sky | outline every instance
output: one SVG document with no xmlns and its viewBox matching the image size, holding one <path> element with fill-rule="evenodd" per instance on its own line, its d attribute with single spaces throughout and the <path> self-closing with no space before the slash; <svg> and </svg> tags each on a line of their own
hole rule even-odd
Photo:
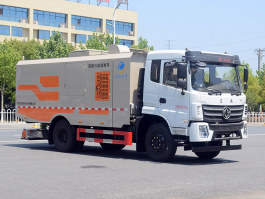
<svg viewBox="0 0 265 199">
<path fill-rule="evenodd" d="M 184 49 L 217 52 L 227 52 L 231 54 L 239 55 L 241 60 L 249 64 L 254 73 L 258 68 L 258 57 L 255 51 L 258 48 L 265 48 L 265 0 L 187 0 L 165 0 L 161 1 L 155 0 L 129 0 L 129 10 L 138 12 L 138 36 L 142 36 L 148 40 L 150 45 L 154 45 L 155 50 L 169 49 L 169 39 L 171 49 Z M 265 62 L 265 56 L 262 61 Z"/>
<path fill-rule="evenodd" d="M 239 55 L 242 62 L 248 63 L 255 74 L 258 67 L 258 56 L 254 49 L 265 48 L 265 0 L 160 0 L 128 0 L 129 4 L 129 10 L 138 12 L 138 37 L 141 36 L 147 39 L 150 45 L 154 46 L 155 50 L 174 49 L 184 49 L 217 52 L 227 52 L 234 55 Z M 110 7 L 114 7 L 118 0 L 110 0 Z M 81 2 L 90 2 L 87 0 L 81 0 Z M 124 5 L 120 9 L 127 9 Z M 265 62 L 265 56 L 262 61 Z M 91 1 L 92 4 L 95 0 Z"/>
</svg>

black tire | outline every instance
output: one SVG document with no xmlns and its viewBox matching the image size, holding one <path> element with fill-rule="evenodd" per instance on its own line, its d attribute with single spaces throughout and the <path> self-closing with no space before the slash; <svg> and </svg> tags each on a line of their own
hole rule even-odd
<svg viewBox="0 0 265 199">
<path fill-rule="evenodd" d="M 101 147 L 105 150 L 119 150 L 123 149 L 126 145 L 115 144 L 101 143 L 100 142 Z"/>
<path fill-rule="evenodd" d="M 163 162 L 170 161 L 174 156 L 176 152 L 177 147 L 173 140 L 170 132 L 168 128 L 164 125 L 160 123 L 153 125 L 149 128 L 145 137 L 145 145 L 147 153 L 150 158 L 155 161 Z"/>
<path fill-rule="evenodd" d="M 75 149 L 81 148 L 82 142 L 78 142 L 76 139 L 76 132 L 75 132 L 73 127 L 70 125 L 68 121 L 64 120 L 61 120 L 57 122 L 53 130 L 53 139 L 56 149 L 62 152 L 71 152 L 75 151 Z"/>
<path fill-rule="evenodd" d="M 207 160 L 215 158 L 220 152 L 221 151 L 215 151 L 213 152 L 195 152 L 195 153 L 200 159 L 204 159 Z"/>
<path fill-rule="evenodd" d="M 83 141 L 76 141 L 76 144 L 73 151 L 75 152 L 79 152 L 82 151 L 83 147 L 85 142 Z"/>
<path fill-rule="evenodd" d="M 195 153 L 200 159 L 209 160 L 214 158 L 221 152 L 219 151 L 215 151 L 211 152 L 195 152 Z M 210 142 L 209 145 L 212 146 L 222 146 L 222 141 L 212 141 L 214 142 Z"/>
</svg>

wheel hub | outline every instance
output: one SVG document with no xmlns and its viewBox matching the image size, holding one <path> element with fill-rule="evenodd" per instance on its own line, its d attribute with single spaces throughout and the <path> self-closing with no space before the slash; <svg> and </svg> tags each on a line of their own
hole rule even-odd
<svg viewBox="0 0 265 199">
<path fill-rule="evenodd" d="M 152 148 L 153 148 L 155 152 L 159 152 L 163 150 L 164 150 L 165 146 L 165 138 L 161 135 L 155 135 L 157 136 L 153 136 L 151 143 L 152 143 Z"/>
</svg>

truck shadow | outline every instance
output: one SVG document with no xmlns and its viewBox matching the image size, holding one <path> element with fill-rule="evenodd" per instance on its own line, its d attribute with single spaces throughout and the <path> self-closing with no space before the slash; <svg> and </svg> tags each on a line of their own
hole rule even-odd
<svg viewBox="0 0 265 199">
<path fill-rule="evenodd" d="M 196 165 L 205 165 L 222 164 L 235 163 L 239 162 L 235 160 L 230 160 L 221 158 L 217 158 L 210 160 L 204 160 L 200 159 L 195 156 L 178 155 L 178 151 L 172 161 L 164 163 L 152 161 L 148 156 L 147 153 L 138 153 L 134 150 L 130 149 L 126 149 L 126 148 L 120 151 L 107 151 L 103 150 L 100 146 L 87 146 L 86 144 L 81 152 L 77 152 L 71 153 L 76 155 L 83 156 L 88 156 L 101 157 L 115 159 L 131 160 L 144 161 L 151 162 L 155 164 L 166 164 L 187 165 L 191 166 Z M 49 145 L 46 143 L 30 143 L 28 144 L 6 144 L 3 146 L 21 148 L 33 150 L 48 151 L 54 153 L 63 153 L 58 151 L 57 151 L 54 145 Z"/>
</svg>

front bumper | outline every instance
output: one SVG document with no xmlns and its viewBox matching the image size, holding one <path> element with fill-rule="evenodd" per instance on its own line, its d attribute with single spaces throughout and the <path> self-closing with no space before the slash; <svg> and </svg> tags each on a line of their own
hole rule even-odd
<svg viewBox="0 0 265 199">
<path fill-rule="evenodd" d="M 238 150 L 242 149 L 242 145 L 227 145 L 225 146 L 212 146 L 196 147 L 192 147 L 192 152 L 210 152 L 219 151 L 234 150 Z"/>
<path fill-rule="evenodd" d="M 192 142 L 208 142 L 212 141 L 231 140 L 247 138 L 248 135 L 247 130 L 247 122 L 245 121 L 241 121 L 243 122 L 235 123 L 215 124 L 211 124 L 204 122 L 197 122 L 191 123 L 190 127 L 188 129 L 188 135 L 191 143 Z M 207 132 L 208 136 L 201 136 L 200 129 L 202 129 L 202 125 L 206 130 L 207 128 Z"/>
</svg>

